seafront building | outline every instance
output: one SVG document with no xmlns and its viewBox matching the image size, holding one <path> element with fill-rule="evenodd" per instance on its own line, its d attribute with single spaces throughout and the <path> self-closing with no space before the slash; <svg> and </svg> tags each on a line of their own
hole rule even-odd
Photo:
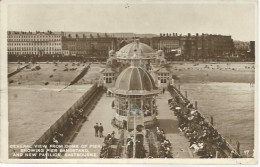
<svg viewBox="0 0 260 167">
<path fill-rule="evenodd" d="M 108 53 L 111 49 L 117 51 L 133 41 L 135 39 L 139 39 L 141 43 L 143 43 L 155 50 L 163 50 L 165 55 L 165 59 L 170 60 L 188 60 L 211 59 L 218 59 L 230 57 L 235 53 L 235 48 L 233 39 L 229 36 L 208 34 L 198 34 L 192 35 L 189 33 L 185 35 L 174 33 L 161 33 L 159 36 L 155 35 L 148 37 L 128 36 L 116 37 L 112 34 L 97 34 L 93 35 L 88 33 L 56 32 L 47 31 L 47 32 L 26 32 L 8 31 L 8 56 L 25 56 L 29 55 L 31 56 L 35 55 L 48 56 L 48 55 L 55 56 L 70 57 L 68 56 L 77 57 L 81 57 L 87 60 L 92 61 L 90 60 L 105 61 L 109 57 Z"/>
<path fill-rule="evenodd" d="M 7 42 L 8 48 L 8 55 L 21 55 L 19 56 L 28 55 L 53 55 L 62 54 L 62 33 L 58 32 L 50 32 L 52 31 L 42 32 L 38 31 L 34 32 L 19 32 L 9 31 L 8 34 L 7 38 L 8 44 Z"/>
<path fill-rule="evenodd" d="M 111 50 L 115 50 L 118 48 L 117 43 L 117 39 L 106 34 L 105 35 L 101 35 L 97 34 L 97 36 L 93 36 L 91 33 L 88 37 L 84 34 L 78 35 L 80 34 L 70 34 L 66 33 L 62 38 L 62 54 L 65 56 L 70 56 L 68 55 L 75 56 L 82 56 L 90 58 L 97 58 L 101 60 L 106 60 L 107 58 L 107 53 Z"/>
<path fill-rule="evenodd" d="M 234 52 L 235 47 L 234 49 L 233 39 L 229 36 L 217 35 L 207 34 L 203 34 L 199 35 L 197 32 L 196 35 L 191 35 L 189 32 L 188 35 L 185 35 L 174 33 L 173 34 L 169 33 L 163 34 L 161 33 L 159 37 L 154 37 L 150 40 L 152 40 L 152 45 L 153 49 L 162 50 L 164 51 L 167 58 L 171 60 L 176 56 L 178 56 L 182 55 L 186 58 L 192 59 L 192 60 L 209 58 L 226 57 L 232 55 Z"/>
</svg>

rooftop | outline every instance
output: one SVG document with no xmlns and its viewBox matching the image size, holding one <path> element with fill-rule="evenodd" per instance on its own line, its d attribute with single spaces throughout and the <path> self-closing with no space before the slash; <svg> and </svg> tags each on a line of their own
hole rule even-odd
<svg viewBox="0 0 260 167">
<path fill-rule="evenodd" d="M 139 59 L 154 59 L 156 55 L 155 51 L 149 46 L 146 44 L 139 42 L 139 40 L 135 40 L 135 41 L 131 43 L 126 45 L 123 47 L 117 52 L 116 53 L 116 57 L 119 59 L 132 59 L 134 55 Z"/>
<path fill-rule="evenodd" d="M 158 69 L 154 72 L 159 73 L 170 73 L 167 69 L 166 67 L 163 67 Z"/>
<path fill-rule="evenodd" d="M 139 95 L 146 94 L 153 94 L 157 92 L 157 89 L 155 85 L 154 81 L 152 77 L 147 71 L 140 67 L 131 66 L 127 68 L 118 76 L 118 77 L 115 84 L 114 93 L 119 94 Z"/>
<path fill-rule="evenodd" d="M 107 68 L 103 70 L 102 69 L 101 73 L 115 73 L 115 71 L 111 68 Z"/>
</svg>

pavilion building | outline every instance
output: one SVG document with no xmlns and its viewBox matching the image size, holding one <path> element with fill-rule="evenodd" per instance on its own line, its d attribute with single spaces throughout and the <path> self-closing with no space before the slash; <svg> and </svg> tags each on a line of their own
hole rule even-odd
<svg viewBox="0 0 260 167">
<path fill-rule="evenodd" d="M 115 113 L 115 119 L 118 126 L 127 128 L 129 130 L 134 129 L 134 123 L 136 126 L 141 125 L 147 127 L 153 126 L 156 122 L 157 107 L 156 104 L 156 97 L 159 92 L 156 86 L 153 78 L 148 71 L 150 65 L 150 61 L 156 59 L 156 53 L 149 46 L 145 44 L 139 43 L 139 41 L 135 41 L 125 46 L 116 53 L 117 60 L 123 63 L 130 64 L 130 66 L 126 67 L 119 75 L 116 80 L 114 87 L 110 89 L 113 93 L 115 97 L 114 104 L 116 112 Z"/>
<path fill-rule="evenodd" d="M 162 67 L 154 71 L 154 77 L 157 78 L 156 86 L 162 88 L 166 88 L 170 85 L 172 85 L 174 81 L 172 77 L 170 72 L 168 71 L 166 67 Z"/>
</svg>

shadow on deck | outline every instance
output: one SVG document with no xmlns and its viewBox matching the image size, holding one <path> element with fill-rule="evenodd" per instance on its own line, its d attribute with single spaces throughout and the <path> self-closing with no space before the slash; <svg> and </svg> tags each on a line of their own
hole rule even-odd
<svg viewBox="0 0 260 167">
<path fill-rule="evenodd" d="M 178 126 L 178 122 L 177 120 L 169 119 L 158 119 L 159 127 L 164 130 L 165 133 L 168 134 L 175 134 L 179 133 Z"/>
</svg>

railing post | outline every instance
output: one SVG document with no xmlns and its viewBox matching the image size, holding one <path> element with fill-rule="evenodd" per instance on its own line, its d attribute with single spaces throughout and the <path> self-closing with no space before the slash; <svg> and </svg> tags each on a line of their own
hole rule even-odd
<svg viewBox="0 0 260 167">
<path fill-rule="evenodd" d="M 214 124 L 214 120 L 212 115 L 211 117 L 211 124 L 213 127 Z"/>
<path fill-rule="evenodd" d="M 237 152 L 240 156 L 240 143 L 241 142 L 237 141 Z"/>
<path fill-rule="evenodd" d="M 195 101 L 195 107 L 196 111 L 198 109 L 197 105 L 198 107 L 197 101 Z"/>
</svg>

